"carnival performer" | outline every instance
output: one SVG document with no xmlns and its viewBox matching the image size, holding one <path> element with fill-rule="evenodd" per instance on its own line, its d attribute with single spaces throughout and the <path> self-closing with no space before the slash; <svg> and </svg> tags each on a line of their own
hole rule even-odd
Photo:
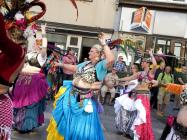
<svg viewBox="0 0 187 140">
<path fill-rule="evenodd" d="M 46 99 L 51 100 L 49 99 L 54 99 L 54 97 L 58 90 L 62 85 L 62 79 L 63 73 L 61 68 L 55 66 L 55 62 L 62 62 L 62 55 L 64 55 L 65 51 L 64 51 L 59 47 L 57 46 L 59 45 L 53 46 L 51 44 L 51 46 L 47 48 L 49 49 L 47 50 L 52 51 L 50 55 L 47 58 L 47 60 L 42 69 L 43 69 L 44 72 L 46 76 L 47 80 L 49 86 L 47 94 Z"/>
<path fill-rule="evenodd" d="M 129 82 L 121 83 L 118 84 L 124 87 L 121 91 L 122 92 L 120 97 L 116 98 L 114 106 L 116 115 L 115 119 L 115 123 L 117 130 L 126 136 L 130 136 L 132 139 L 134 136 L 133 131 L 135 123 L 135 118 L 136 120 L 140 119 L 145 120 L 145 115 L 142 116 L 137 114 L 144 114 L 145 110 L 141 102 L 141 100 L 136 100 L 135 96 L 134 95 L 134 91 L 133 91 L 136 87 L 138 83 L 138 79 L 136 79 Z M 138 66 L 134 64 L 134 65 L 131 66 L 131 70 L 133 75 L 136 75 L 138 71 Z"/>
<path fill-rule="evenodd" d="M 76 58 L 74 50 L 70 48 L 70 49 L 67 50 L 67 54 L 65 56 L 64 55 L 62 59 L 64 64 L 67 64 L 76 65 L 77 61 L 77 58 Z M 63 80 L 72 80 L 73 78 L 73 74 L 71 73 L 72 72 L 64 69 L 63 72 Z"/>
<path fill-rule="evenodd" d="M 23 133 L 32 131 L 35 128 L 41 126 L 44 122 L 45 101 L 45 96 L 47 92 L 48 86 L 47 81 L 44 74 L 41 72 L 41 68 L 45 62 L 47 47 L 47 38 L 42 38 L 42 46 L 41 53 L 37 53 L 40 55 L 36 55 L 39 57 L 33 57 L 32 62 L 26 63 L 20 74 L 18 79 L 15 85 L 12 98 L 14 110 L 13 114 L 14 116 L 14 123 L 13 128 L 18 131 Z M 42 34 L 45 34 L 45 29 L 46 25 L 42 25 Z M 31 61 L 30 59 L 26 61 Z M 32 66 L 30 65 L 28 64 L 32 64 Z"/>
<path fill-rule="evenodd" d="M 23 66 L 25 59 L 25 52 L 23 48 L 19 45 L 14 42 L 10 39 L 9 38 L 11 35 L 9 34 L 10 36 L 7 36 L 3 15 L 0 13 L 0 61 L 0 139 L 3 140 L 10 140 L 11 138 L 11 131 L 13 119 L 13 109 L 12 102 L 9 96 L 9 89 L 13 84 L 15 80 Z M 22 43 L 21 40 L 14 40 L 20 43 Z"/>
<path fill-rule="evenodd" d="M 74 65 L 59 63 L 56 64 L 56 66 L 60 66 L 64 69 L 70 70 L 74 73 L 74 77 L 73 81 L 63 81 L 63 87 L 60 88 L 59 92 L 56 96 L 56 100 L 54 104 L 54 109 L 52 113 L 52 117 L 49 125 L 47 130 L 48 134 L 47 139 L 50 140 L 104 140 L 104 138 L 99 118 L 97 110 L 97 105 L 96 101 L 93 97 L 94 93 L 101 88 L 101 82 L 104 78 L 107 73 L 107 68 L 111 68 L 114 62 L 114 55 L 104 41 L 106 40 L 105 34 L 101 33 L 99 36 L 99 40 L 102 45 L 94 45 L 91 49 L 89 53 L 89 60 L 91 61 L 86 61 L 78 65 Z M 102 51 L 104 51 L 105 56 L 105 60 L 101 60 Z"/>
<path fill-rule="evenodd" d="M 143 71 L 139 72 L 136 74 L 129 77 L 122 78 L 120 81 L 129 81 L 133 80 L 138 79 L 138 83 L 139 82 L 135 89 L 136 97 L 136 99 L 140 99 L 142 104 L 145 109 L 145 120 L 136 124 L 134 130 L 134 139 L 143 140 L 154 140 L 154 136 L 152 130 L 151 116 L 150 109 L 150 94 L 149 87 L 151 82 L 154 78 L 155 70 L 156 72 L 157 63 L 153 55 L 152 50 L 151 48 L 149 51 L 150 58 L 151 57 L 152 64 L 152 68 L 150 71 L 150 59 L 144 58 L 143 59 L 141 63 L 141 67 L 143 68 Z"/>
<path fill-rule="evenodd" d="M 33 51 L 29 52 L 27 55 L 27 59 L 28 63 L 30 66 L 34 66 L 40 68 L 44 65 L 47 59 L 47 45 L 46 30 L 46 24 L 45 24 L 41 25 L 41 27 L 42 33 L 38 32 L 36 32 L 36 40 L 34 44 L 34 48 Z"/>
</svg>

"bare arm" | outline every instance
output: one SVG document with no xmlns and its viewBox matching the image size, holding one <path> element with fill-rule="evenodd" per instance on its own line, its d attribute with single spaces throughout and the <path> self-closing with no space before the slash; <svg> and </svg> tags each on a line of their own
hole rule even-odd
<svg viewBox="0 0 187 140">
<path fill-rule="evenodd" d="M 129 81 L 137 79 L 139 74 L 141 73 L 139 72 L 135 74 L 133 74 L 133 75 L 128 77 L 120 78 L 119 81 Z"/>
<path fill-rule="evenodd" d="M 105 42 L 106 38 L 104 34 L 105 33 L 101 33 L 99 36 L 99 40 L 101 44 L 103 47 L 103 49 L 105 57 L 107 63 L 106 64 L 107 68 L 113 67 L 112 66 L 115 60 L 114 53 L 112 53 L 112 52 L 108 46 L 108 44 L 107 46 Z"/>
<path fill-rule="evenodd" d="M 107 68 L 108 68 L 112 67 L 113 63 L 114 63 L 115 59 L 114 55 L 110 49 L 106 44 L 104 47 L 104 51 L 106 58 L 106 64 Z"/>
<path fill-rule="evenodd" d="M 151 70 L 153 74 L 156 72 L 157 67 L 157 63 L 152 51 L 152 49 L 150 49 L 149 52 L 150 58 L 151 56 L 152 66 L 153 64 L 152 70 Z"/>
<path fill-rule="evenodd" d="M 77 69 L 77 65 L 66 64 L 62 63 L 55 63 L 55 66 L 58 66 L 64 69 L 72 72 L 72 73 L 76 73 Z"/>
<path fill-rule="evenodd" d="M 178 78 L 178 81 L 181 82 L 179 83 L 184 85 L 185 84 L 182 79 L 183 78 Z"/>
<path fill-rule="evenodd" d="M 41 24 L 42 37 L 43 35 L 42 42 L 42 47 L 41 54 L 42 58 L 45 58 L 47 55 L 47 44 L 46 31 L 46 24 L 42 25 Z"/>
</svg>

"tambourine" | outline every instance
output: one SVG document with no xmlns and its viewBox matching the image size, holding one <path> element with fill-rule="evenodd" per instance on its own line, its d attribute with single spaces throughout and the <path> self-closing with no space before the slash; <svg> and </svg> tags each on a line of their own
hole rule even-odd
<svg viewBox="0 0 187 140">
<path fill-rule="evenodd" d="M 110 48 L 110 49 L 114 49 L 117 45 L 118 46 L 123 43 L 123 40 L 119 39 L 115 40 L 111 41 L 113 40 L 106 40 L 107 43 Z"/>
</svg>

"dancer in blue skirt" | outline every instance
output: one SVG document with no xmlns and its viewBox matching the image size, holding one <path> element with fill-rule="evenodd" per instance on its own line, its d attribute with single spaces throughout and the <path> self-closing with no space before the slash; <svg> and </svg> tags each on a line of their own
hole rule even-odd
<svg viewBox="0 0 187 140">
<path fill-rule="evenodd" d="M 105 42 L 106 38 L 102 32 L 99 36 L 99 40 L 101 45 L 94 45 L 91 49 L 89 53 L 89 60 L 91 61 L 86 61 L 78 65 L 73 65 L 60 63 L 56 63 L 56 66 L 60 66 L 64 69 L 74 72 L 74 77 L 73 81 L 63 81 L 63 87 L 61 87 L 58 93 L 55 97 L 54 109 L 52 113 L 52 117 L 49 125 L 47 131 L 48 131 L 48 135 L 47 139 L 50 140 L 104 140 L 103 132 L 101 126 L 97 109 L 98 107 L 97 99 L 94 99 L 94 95 L 99 92 L 98 91 L 101 87 L 102 81 L 107 73 L 108 68 L 112 67 L 114 60 L 114 56 L 112 52 Z M 101 60 L 101 56 L 104 52 L 105 59 Z"/>
</svg>

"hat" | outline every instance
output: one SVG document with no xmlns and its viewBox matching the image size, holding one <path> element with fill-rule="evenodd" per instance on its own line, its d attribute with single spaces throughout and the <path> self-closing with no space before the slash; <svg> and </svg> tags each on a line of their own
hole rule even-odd
<svg viewBox="0 0 187 140">
<path fill-rule="evenodd" d="M 151 59 L 149 58 L 142 58 L 141 62 L 144 62 L 151 63 Z"/>
<path fill-rule="evenodd" d="M 48 50 L 56 52 L 62 55 L 65 55 L 67 51 L 62 49 L 62 45 L 58 46 L 60 45 L 56 45 L 48 44 L 47 50 L 48 48 Z M 61 47 L 60 48 L 60 46 L 61 46 Z"/>
</svg>

